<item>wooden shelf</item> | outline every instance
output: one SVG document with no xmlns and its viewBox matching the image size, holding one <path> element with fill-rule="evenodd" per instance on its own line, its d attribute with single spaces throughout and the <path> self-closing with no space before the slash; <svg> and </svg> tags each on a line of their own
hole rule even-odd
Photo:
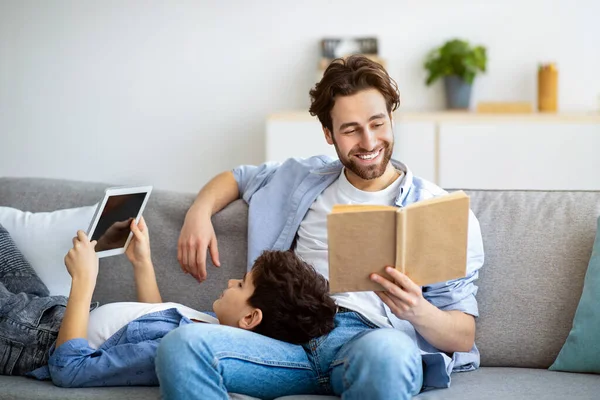
<svg viewBox="0 0 600 400">
<path fill-rule="evenodd" d="M 443 111 L 421 112 L 407 111 L 409 112 L 397 111 L 394 117 L 399 121 L 406 121 L 417 122 L 421 121 L 452 122 L 531 122 L 539 123 L 541 122 L 554 123 L 600 123 L 600 112 L 576 112 L 554 113 L 527 113 L 513 114 L 481 113 L 462 111 Z M 268 121 L 286 121 L 290 122 L 313 121 L 317 117 L 312 117 L 308 112 L 300 111 L 287 111 L 272 114 L 268 116 Z"/>
<path fill-rule="evenodd" d="M 394 132 L 395 143 L 393 158 L 405 162 L 416 175 L 447 188 L 565 190 L 599 190 L 600 180 L 597 173 L 600 169 L 600 160 L 593 151 L 600 148 L 600 113 L 589 112 L 546 114 L 537 113 L 519 114 L 487 114 L 471 112 L 400 112 L 395 115 L 397 123 Z M 307 157 L 317 154 L 323 154 L 337 158 L 335 148 L 326 142 L 318 120 L 305 111 L 292 111 L 272 114 L 266 122 L 266 161 L 283 161 L 290 157 Z"/>
</svg>

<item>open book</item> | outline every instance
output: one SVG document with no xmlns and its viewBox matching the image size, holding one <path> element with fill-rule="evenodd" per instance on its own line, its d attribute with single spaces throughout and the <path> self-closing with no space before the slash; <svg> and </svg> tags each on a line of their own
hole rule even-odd
<svg viewBox="0 0 600 400">
<path fill-rule="evenodd" d="M 382 287 L 369 279 L 370 274 L 375 272 L 385 277 L 390 277 L 384 271 L 385 266 L 393 266 L 421 286 L 463 277 L 466 275 L 467 242 L 469 211 L 469 198 L 462 190 L 453 193 L 414 203 L 402 208 L 391 206 L 363 205 L 335 205 L 328 217 L 329 279 L 331 293 L 382 290 Z"/>
</svg>

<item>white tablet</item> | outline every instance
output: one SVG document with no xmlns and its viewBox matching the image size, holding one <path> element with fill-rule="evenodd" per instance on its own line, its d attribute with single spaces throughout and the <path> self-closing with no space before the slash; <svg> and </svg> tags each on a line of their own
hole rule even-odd
<svg viewBox="0 0 600 400">
<path fill-rule="evenodd" d="M 110 188 L 106 189 L 103 200 L 99 203 L 87 233 L 88 237 L 91 241 L 96 240 L 97 244 L 95 249 L 99 258 L 120 254 L 124 253 L 133 235 L 130 229 L 130 224 L 133 219 L 138 223 L 152 190 L 152 186 L 144 186 L 142 187 L 128 187 Z"/>
</svg>

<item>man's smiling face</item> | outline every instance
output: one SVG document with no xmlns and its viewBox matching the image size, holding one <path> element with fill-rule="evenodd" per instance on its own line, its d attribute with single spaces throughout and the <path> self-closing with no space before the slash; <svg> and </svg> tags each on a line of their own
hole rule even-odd
<svg viewBox="0 0 600 400">
<path fill-rule="evenodd" d="M 385 99 L 377 89 L 366 89 L 349 96 L 340 96 L 336 98 L 331 114 L 333 132 L 325 129 L 326 138 L 329 144 L 334 145 L 338 156 L 341 162 L 346 168 L 349 173 L 362 180 L 371 180 L 379 178 L 384 174 L 392 156 L 394 140 L 391 117 L 387 110 Z M 352 181 L 352 176 L 347 178 Z"/>
</svg>

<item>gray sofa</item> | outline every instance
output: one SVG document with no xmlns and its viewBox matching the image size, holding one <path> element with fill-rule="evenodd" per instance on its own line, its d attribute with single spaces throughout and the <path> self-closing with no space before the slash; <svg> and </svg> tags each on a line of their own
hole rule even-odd
<svg viewBox="0 0 600 400">
<path fill-rule="evenodd" d="M 478 298 L 481 316 L 478 320 L 476 342 L 481 352 L 481 368 L 477 371 L 453 375 L 452 388 L 426 392 L 419 395 L 417 399 L 600 399 L 600 375 L 551 372 L 547 370 L 557 355 L 569 332 L 582 289 L 584 276 L 590 256 L 595 233 L 595 221 L 600 213 L 600 192 L 486 191 L 468 190 L 472 203 L 472 208 L 481 223 L 487 260 L 480 274 Z M 241 201 L 235 202 L 214 217 L 214 223 L 219 240 L 222 268 L 209 267 L 209 279 L 201 285 L 180 271 L 176 258 L 176 242 L 187 209 L 194 197 L 193 193 L 177 193 L 156 190 L 152 195 L 144 214 L 150 227 L 153 256 L 163 300 L 183 303 L 201 310 L 209 308 L 229 277 L 241 277 L 245 267 L 247 206 Z M 32 211 L 48 211 L 92 204 L 98 201 L 107 185 L 43 179 L 0 178 L 0 205 Z M 72 389 L 56 388 L 49 382 L 41 382 L 26 378 L 0 376 L 0 399 L 96 399 L 105 398 L 150 400 L 159 398 L 159 391 L 156 387 Z M 124 256 L 102 259 L 95 299 L 102 303 L 135 300 L 132 272 Z M 287 399 L 327 399 L 331 397 L 295 396 Z M 241 399 L 247 396 L 231 395 Z"/>
</svg>

